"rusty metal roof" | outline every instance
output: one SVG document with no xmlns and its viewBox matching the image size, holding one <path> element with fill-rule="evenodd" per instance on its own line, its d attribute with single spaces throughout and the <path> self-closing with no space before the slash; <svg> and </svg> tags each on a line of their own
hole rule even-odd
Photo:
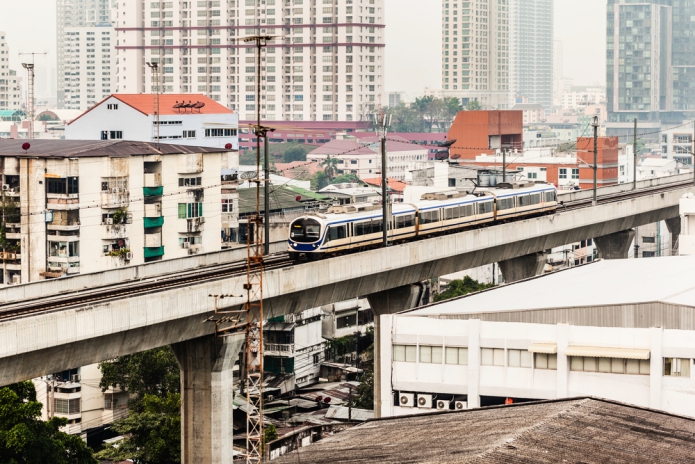
<svg viewBox="0 0 695 464">
<path fill-rule="evenodd" d="M 0 139 L 0 157 L 47 157 L 68 158 L 91 157 L 124 157 L 136 155 L 163 154 L 214 153 L 230 151 L 223 148 L 190 146 L 170 144 L 159 144 L 148 142 L 113 140 L 104 141 L 98 140 L 70 140 L 34 139 L 30 140 L 24 139 Z M 26 152 L 21 146 L 25 143 L 30 143 L 30 147 Z"/>
<path fill-rule="evenodd" d="M 303 447 L 274 461 L 279 464 L 300 462 L 305 464 L 333 462 L 372 463 L 592 463 L 603 462 L 633 464 L 691 462 L 695 461 L 695 419 L 596 398 L 585 397 L 560 400 L 552 400 L 432 414 L 406 416 L 372 420 L 307 447 Z"/>
</svg>

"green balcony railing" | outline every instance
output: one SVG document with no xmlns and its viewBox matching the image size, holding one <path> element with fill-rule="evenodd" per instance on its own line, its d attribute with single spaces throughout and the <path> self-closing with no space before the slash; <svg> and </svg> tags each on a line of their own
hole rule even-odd
<svg viewBox="0 0 695 464">
<path fill-rule="evenodd" d="M 161 247 L 145 247 L 144 250 L 144 258 L 149 258 L 163 256 L 164 254 L 164 246 L 159 246 Z"/>
<path fill-rule="evenodd" d="M 143 187 L 143 195 L 146 197 L 158 196 L 162 196 L 163 194 L 163 186 L 158 186 L 160 187 Z"/>
<path fill-rule="evenodd" d="M 144 220 L 144 228 L 150 228 L 159 227 L 163 226 L 164 222 L 164 218 L 165 217 L 162 216 L 158 217 L 145 217 Z"/>
</svg>

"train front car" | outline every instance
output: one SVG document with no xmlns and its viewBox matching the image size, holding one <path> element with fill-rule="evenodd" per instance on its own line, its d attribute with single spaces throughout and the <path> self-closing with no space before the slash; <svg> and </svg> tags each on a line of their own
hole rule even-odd
<svg viewBox="0 0 695 464">
<path fill-rule="evenodd" d="M 325 229 L 325 225 L 320 217 L 304 216 L 293 221 L 290 225 L 290 232 L 288 242 L 288 250 L 291 259 L 298 260 L 301 255 L 305 255 L 309 261 L 320 256 L 320 249 L 323 239 Z"/>
</svg>

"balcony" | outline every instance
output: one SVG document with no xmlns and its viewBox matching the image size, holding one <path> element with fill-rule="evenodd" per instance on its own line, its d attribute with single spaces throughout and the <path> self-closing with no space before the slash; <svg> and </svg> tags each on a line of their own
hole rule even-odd
<svg viewBox="0 0 695 464">
<path fill-rule="evenodd" d="M 144 173 L 144 187 L 162 187 L 162 173 Z"/>
<path fill-rule="evenodd" d="M 106 224 L 104 226 L 104 230 L 102 235 L 102 239 L 120 239 L 128 237 L 127 229 L 125 224 Z"/>
<path fill-rule="evenodd" d="M 106 209 L 127 207 L 129 205 L 130 195 L 128 191 L 124 189 L 115 188 L 110 191 L 101 191 L 101 207 Z"/>
<path fill-rule="evenodd" d="M 163 256 L 164 254 L 164 248 L 165 247 L 162 246 L 154 248 L 145 247 L 144 250 L 143 254 L 144 258 L 149 258 Z"/>
<path fill-rule="evenodd" d="M 52 210 L 64 211 L 69 210 L 75 210 L 79 209 L 79 194 L 47 194 L 47 209 Z"/>
<path fill-rule="evenodd" d="M 161 202 L 156 202 L 158 203 L 145 204 L 145 209 L 144 214 L 145 218 L 157 218 L 162 216 L 161 211 Z M 153 226 L 144 226 L 147 227 L 155 227 Z"/>
<path fill-rule="evenodd" d="M 158 248 L 162 247 L 162 235 L 160 231 L 156 233 L 146 233 L 144 237 L 146 238 L 144 242 L 146 248 Z"/>
<path fill-rule="evenodd" d="M 294 344 L 284 344 L 264 343 L 264 355 L 271 356 L 294 356 Z"/>
<path fill-rule="evenodd" d="M 145 217 L 144 220 L 144 228 L 149 228 L 162 227 L 164 223 L 164 217 L 160 216 L 158 217 Z"/>
<path fill-rule="evenodd" d="M 163 194 L 163 186 L 158 186 L 153 187 L 143 187 L 143 193 L 144 197 L 151 197 L 162 196 Z"/>
<path fill-rule="evenodd" d="M 205 217 L 196 217 L 198 218 L 178 219 L 177 222 L 177 233 L 187 233 L 202 232 L 204 229 Z"/>
</svg>

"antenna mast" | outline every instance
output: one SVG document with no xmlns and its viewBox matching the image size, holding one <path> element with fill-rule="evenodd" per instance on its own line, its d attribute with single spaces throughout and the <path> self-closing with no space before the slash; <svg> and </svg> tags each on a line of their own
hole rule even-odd
<svg viewBox="0 0 695 464">
<path fill-rule="evenodd" d="M 34 116 L 35 108 L 34 85 L 35 76 L 34 69 L 35 69 L 34 60 L 35 55 L 46 55 L 48 52 L 29 52 L 27 53 L 19 53 L 19 55 L 31 55 L 31 63 L 22 63 L 22 66 L 27 69 L 28 79 L 28 83 L 27 110 L 29 122 L 28 136 L 29 140 L 34 138 Z"/>
<path fill-rule="evenodd" d="M 151 68 L 153 74 L 152 79 L 155 83 L 155 89 L 153 101 L 153 111 L 155 115 L 155 141 L 159 149 L 160 137 L 160 113 L 159 96 L 160 92 L 159 81 L 159 69 L 158 62 L 146 62 L 147 66 Z"/>
</svg>

